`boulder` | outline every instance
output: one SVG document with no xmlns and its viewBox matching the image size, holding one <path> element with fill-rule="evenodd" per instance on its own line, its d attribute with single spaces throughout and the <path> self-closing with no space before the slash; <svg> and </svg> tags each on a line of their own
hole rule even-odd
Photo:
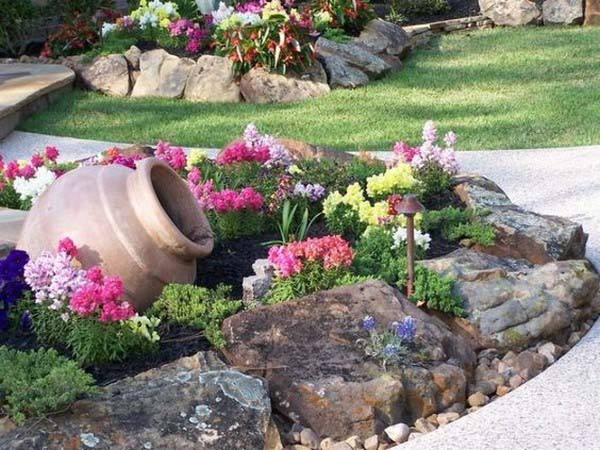
<svg viewBox="0 0 600 450">
<path fill-rule="evenodd" d="M 202 55 L 191 70 L 185 89 L 184 96 L 187 100 L 207 102 L 234 103 L 241 101 L 240 93 L 240 89 L 234 78 L 232 62 L 229 59 L 222 57 L 210 55 Z"/>
<path fill-rule="evenodd" d="M 583 20 L 583 0 L 546 0 L 542 6 L 544 24 L 564 24 L 568 25 L 573 24 L 580 24 Z"/>
<path fill-rule="evenodd" d="M 466 385 L 475 363 L 475 354 L 463 339 L 452 334 L 445 324 L 423 312 L 392 287 L 381 281 L 370 281 L 360 284 L 344 286 L 273 306 L 260 306 L 225 319 L 222 329 L 228 343 L 224 353 L 228 361 L 241 369 L 245 368 L 266 377 L 275 408 L 283 415 L 312 429 L 319 435 L 340 440 L 355 434 L 363 439 L 382 432 L 386 427 L 400 422 L 411 423 L 417 418 L 441 411 L 458 402 L 465 402 Z M 384 371 L 378 362 L 367 357 L 357 341 L 369 337 L 360 324 L 365 315 L 373 316 L 382 330 L 409 315 L 416 319 L 416 348 L 405 365 L 389 367 Z"/>
<path fill-rule="evenodd" d="M 182 96 L 185 88 L 188 76 L 192 68 L 195 64 L 194 61 L 188 58 L 182 58 L 172 55 L 161 49 L 156 49 L 142 54 L 140 58 L 140 73 L 134 86 L 131 95 L 133 97 L 149 97 L 178 98 Z"/>
<path fill-rule="evenodd" d="M 328 81 L 331 88 L 354 88 L 368 84 L 369 80 L 369 76 L 360 70 L 351 66 L 342 58 L 334 54 L 327 56 L 319 56 L 319 60 L 322 62 L 328 77 Z"/>
<path fill-rule="evenodd" d="M 127 61 L 124 56 L 117 54 L 110 54 L 112 55 L 98 57 L 92 64 L 83 68 L 79 74 L 86 87 L 94 91 L 98 91 L 108 95 L 122 97 L 127 96 L 130 89 L 129 71 Z"/>
<path fill-rule="evenodd" d="M 469 207 L 485 211 L 482 221 L 491 225 L 495 228 L 496 236 L 495 244 L 490 247 L 477 247 L 477 249 L 499 256 L 517 258 L 523 258 L 535 264 L 541 264 L 556 260 L 575 259 L 584 258 L 587 238 L 581 225 L 565 218 L 539 214 L 527 211 L 513 204 L 505 193 L 493 182 L 481 176 L 464 175 L 457 177 L 455 191 L 459 198 Z"/>
<path fill-rule="evenodd" d="M 142 52 L 137 46 L 133 45 L 123 54 L 130 66 L 132 70 L 137 71 L 140 67 L 140 59 Z"/>
<path fill-rule="evenodd" d="M 335 42 L 322 37 L 316 41 L 316 51 L 318 55 L 326 60 L 332 56 L 336 56 L 344 61 L 348 66 L 356 68 L 373 79 L 380 78 L 387 74 L 390 70 L 391 66 L 378 56 L 372 53 L 362 46 L 355 43 L 348 43 L 344 44 Z"/>
<path fill-rule="evenodd" d="M 7 450 L 26 450 L 94 448 L 98 450 L 119 449 L 232 449 L 236 448 L 265 449 L 271 413 L 270 402 L 264 380 L 246 375 L 227 367 L 212 353 L 200 353 L 117 382 L 104 388 L 98 397 L 75 402 L 69 411 L 53 415 L 51 420 L 34 420 L 0 438 L 0 448 Z"/>
<path fill-rule="evenodd" d="M 511 26 L 519 26 L 526 25 L 538 22 L 541 16 L 541 12 L 536 3 L 528 0 L 479 0 L 481 14 L 493 20 L 496 25 Z"/>
<path fill-rule="evenodd" d="M 600 0 L 585 0 L 585 12 L 584 25 L 600 25 Z"/>
<path fill-rule="evenodd" d="M 409 53 L 411 47 L 409 35 L 405 32 L 403 28 L 395 24 L 379 19 L 374 19 L 367 23 L 365 27 L 358 37 L 353 41 L 363 46 L 373 53 L 384 53 L 395 56 L 404 57 Z"/>
<path fill-rule="evenodd" d="M 240 82 L 240 86 L 241 92 L 245 100 L 251 103 L 279 103 L 294 102 L 324 96 L 330 92 L 330 88 L 327 82 L 326 74 L 320 62 L 317 61 L 305 72 L 301 74 L 293 74 L 283 75 L 276 73 L 271 73 L 260 67 L 255 67 L 243 76 Z"/>
<path fill-rule="evenodd" d="M 454 292 L 464 299 L 466 318 L 445 318 L 456 332 L 469 339 L 475 348 L 497 348 L 506 350 L 527 348 L 542 340 L 560 340 L 594 313 L 592 301 L 597 293 L 600 279 L 586 260 L 573 260 L 554 262 L 531 267 L 522 261 L 513 261 L 465 249 L 461 249 L 443 257 L 419 263 L 445 276 L 450 275 L 455 279 Z"/>
<path fill-rule="evenodd" d="M 340 163 L 343 164 L 351 162 L 354 158 L 352 154 L 342 151 L 337 151 L 314 145 L 302 141 L 280 138 L 276 140 L 282 145 L 283 145 L 294 161 L 297 161 L 311 159 L 331 159 Z"/>
</svg>

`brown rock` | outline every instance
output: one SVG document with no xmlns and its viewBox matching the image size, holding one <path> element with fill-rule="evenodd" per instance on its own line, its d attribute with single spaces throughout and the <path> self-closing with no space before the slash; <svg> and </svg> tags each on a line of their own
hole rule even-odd
<svg viewBox="0 0 600 450">
<path fill-rule="evenodd" d="M 496 393 L 499 397 L 503 396 L 507 394 L 513 390 L 513 388 L 506 386 L 498 386 Z"/>
<path fill-rule="evenodd" d="M 304 428 L 300 433 L 300 443 L 305 446 L 311 449 L 316 450 L 319 448 L 319 444 L 320 442 L 319 438 L 313 430 L 309 428 Z"/>
<path fill-rule="evenodd" d="M 140 58 L 142 53 L 140 49 L 133 44 L 123 55 L 126 59 L 130 66 L 133 71 L 139 71 L 140 65 L 139 66 Z"/>
<path fill-rule="evenodd" d="M 424 434 L 427 433 L 431 432 L 436 430 L 436 427 L 425 419 L 424 418 L 420 418 L 415 421 L 414 426 L 417 431 Z"/>
<path fill-rule="evenodd" d="M 185 88 L 189 73 L 195 65 L 194 61 L 188 58 L 182 58 L 172 55 L 161 49 L 144 52 L 140 57 L 140 74 L 133 88 L 131 95 L 133 97 L 147 97 L 178 98 L 182 96 Z"/>
<path fill-rule="evenodd" d="M 129 71 L 126 59 L 122 55 L 116 54 L 112 54 L 107 56 L 102 56 L 94 60 L 92 64 L 84 68 L 80 74 L 83 81 L 88 88 L 94 91 L 98 91 L 111 96 L 123 97 L 128 95 L 130 88 Z"/>
<path fill-rule="evenodd" d="M 540 346 L 539 345 L 537 352 L 542 355 L 545 356 L 549 364 L 553 364 L 560 356 L 562 352 L 561 348 L 552 342 L 548 342 Z"/>
<path fill-rule="evenodd" d="M 519 375 L 518 374 L 511 377 L 510 378 L 508 382 L 509 386 L 513 389 L 515 389 L 520 386 L 524 382 L 523 378 Z"/>
<path fill-rule="evenodd" d="M 468 397 L 467 401 L 469 405 L 469 406 L 473 407 L 474 406 L 483 406 L 489 402 L 489 397 L 481 392 L 477 392 Z"/>
<path fill-rule="evenodd" d="M 600 0 L 585 0 L 585 12 L 584 25 L 600 25 Z"/>
<path fill-rule="evenodd" d="M 68 412 L 53 415 L 51 420 L 33 420 L 1 437 L 0 448 L 7 450 L 77 449 L 92 447 L 87 443 L 93 443 L 96 450 L 139 449 L 143 448 L 197 450 L 245 448 L 260 450 L 265 449 L 266 436 L 271 414 L 271 409 L 265 381 L 228 368 L 212 353 L 200 353 L 117 382 L 106 387 L 98 397 L 76 402 Z"/>
<path fill-rule="evenodd" d="M 223 57 L 211 55 L 202 55 L 190 72 L 185 89 L 184 96 L 188 100 L 205 102 L 234 103 L 241 101 L 240 88 L 234 78 L 232 62 L 228 59 Z"/>
<path fill-rule="evenodd" d="M 333 150 L 296 140 L 280 138 L 279 137 L 278 142 L 285 147 L 293 160 L 296 161 L 315 159 L 320 159 L 324 158 L 333 160 L 343 164 L 351 162 L 355 157 L 351 154 L 346 152 Z"/>
<path fill-rule="evenodd" d="M 274 72 L 270 73 L 264 69 L 257 67 L 252 69 L 241 78 L 240 85 L 240 91 L 246 101 L 252 103 L 283 103 L 300 101 L 323 96 L 329 93 L 330 89 L 327 83 L 326 73 L 320 63 L 316 61 L 304 74 L 294 74 L 282 75 Z"/>
<path fill-rule="evenodd" d="M 460 418 L 460 414 L 455 412 L 444 412 L 446 413 L 441 413 L 437 415 L 437 420 L 440 426 L 446 425 Z"/>
<path fill-rule="evenodd" d="M 409 53 L 411 47 L 410 42 L 410 38 L 403 28 L 395 24 L 379 19 L 374 19 L 367 23 L 355 42 L 363 46 L 373 53 L 384 53 L 395 56 L 404 57 Z"/>
<path fill-rule="evenodd" d="M 228 344 L 224 355 L 234 366 L 258 369 L 268 380 L 275 408 L 283 415 L 307 425 L 318 434 L 340 439 L 355 434 L 362 438 L 380 433 L 385 427 L 397 422 L 412 422 L 415 418 L 432 414 L 464 399 L 467 374 L 474 366 L 475 354 L 461 339 L 456 337 L 439 321 L 427 315 L 384 282 L 372 281 L 365 283 L 341 287 L 277 305 L 255 308 L 228 318 L 222 326 Z M 384 373 L 375 361 L 366 358 L 356 341 L 366 336 L 359 323 L 366 314 L 372 315 L 382 328 L 408 315 L 416 318 L 417 346 L 428 362 L 425 366 L 390 367 Z"/>
<path fill-rule="evenodd" d="M 513 26 L 519 26 L 537 23 L 541 15 L 540 9 L 535 2 L 527 0 L 479 0 L 480 9 L 482 14 L 493 20 L 496 25 Z"/>
<path fill-rule="evenodd" d="M 373 435 L 365 440 L 364 445 L 364 449 L 367 450 L 378 450 L 379 444 L 379 439 L 377 435 Z"/>
</svg>

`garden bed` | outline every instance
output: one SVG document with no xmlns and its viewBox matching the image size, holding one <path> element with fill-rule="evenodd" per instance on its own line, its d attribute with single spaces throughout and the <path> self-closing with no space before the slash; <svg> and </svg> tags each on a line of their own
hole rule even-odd
<svg viewBox="0 0 600 450">
<path fill-rule="evenodd" d="M 305 144 L 263 135 L 251 124 L 212 161 L 198 149 L 186 155 L 182 149 L 160 141 L 154 149 L 111 149 L 81 163 L 57 164 L 58 151 L 50 146 L 26 164 L 3 161 L 0 205 L 30 210 L 18 246 L 0 265 L 2 281 L 0 390 L 5 423 L 27 424 L 27 419 L 71 407 L 72 413 L 59 413 L 26 436 L 20 427 L 0 437 L 0 445 L 12 449 L 59 447 L 74 439 L 86 445 L 166 448 L 175 440 L 184 448 L 194 448 L 208 436 L 226 450 L 236 441 L 267 450 L 300 443 L 316 449 L 321 440 L 371 440 L 391 446 L 460 418 L 533 378 L 578 341 L 598 314 L 599 277 L 584 258 L 587 237 L 579 224 L 558 217 L 538 215 L 516 207 L 498 186 L 483 177 L 459 175 L 454 150 L 457 137 L 450 131 L 441 138 L 431 121 L 422 130 L 423 143 L 415 147 L 398 141 L 387 164 L 363 153 L 355 157 L 330 153 Z M 416 227 L 414 249 L 418 261 L 411 281 L 408 247 L 412 219 Z M 88 196 L 83 203 L 64 202 L 72 193 Z M 272 410 L 278 426 L 269 425 Z M 101 424 L 90 432 L 89 421 Z"/>
</svg>

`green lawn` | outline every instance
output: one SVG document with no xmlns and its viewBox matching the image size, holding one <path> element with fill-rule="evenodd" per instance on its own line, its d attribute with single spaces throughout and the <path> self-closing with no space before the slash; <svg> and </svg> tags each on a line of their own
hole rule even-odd
<svg viewBox="0 0 600 450">
<path fill-rule="evenodd" d="M 115 141 L 152 143 L 162 138 L 180 146 L 219 147 L 238 136 L 247 122 L 254 122 L 265 132 L 341 149 L 389 149 L 393 142 L 400 139 L 418 140 L 423 121 L 434 119 L 443 131 L 451 129 L 459 134 L 459 149 L 506 149 L 600 144 L 600 52 L 600 28 L 529 27 L 517 29 L 497 29 L 445 36 L 414 52 L 400 72 L 383 80 L 355 90 L 336 90 L 325 98 L 294 104 L 262 105 L 243 104 L 199 104 L 176 100 L 144 99 L 117 99 L 91 93 L 75 92 L 52 105 L 50 109 L 34 116 L 21 126 L 22 130 L 59 135 Z"/>
</svg>

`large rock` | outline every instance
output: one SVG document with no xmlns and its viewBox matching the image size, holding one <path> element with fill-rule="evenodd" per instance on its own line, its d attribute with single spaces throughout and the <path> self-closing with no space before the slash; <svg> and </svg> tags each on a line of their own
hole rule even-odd
<svg viewBox="0 0 600 450">
<path fill-rule="evenodd" d="M 240 93 L 240 89 L 234 78 L 231 61 L 227 58 L 210 55 L 203 55 L 198 60 L 196 64 L 191 71 L 185 88 L 184 97 L 189 100 L 207 102 L 235 103 L 241 100 Z"/>
<path fill-rule="evenodd" d="M 98 91 L 108 95 L 121 97 L 129 95 L 130 85 L 129 71 L 127 61 L 123 55 L 115 54 L 98 57 L 92 64 L 83 68 L 79 74 L 86 87 L 94 91 Z"/>
<path fill-rule="evenodd" d="M 584 25 L 600 25 L 600 0 L 586 0 L 585 5 L 585 14 Z"/>
<path fill-rule="evenodd" d="M 584 257 L 587 238 L 581 225 L 567 219 L 555 216 L 543 215 L 527 211 L 513 204 L 505 193 L 493 182 L 481 176 L 464 175 L 457 177 L 456 182 L 455 192 L 467 206 L 487 212 L 482 218 L 483 222 L 491 224 L 496 229 L 496 243 L 492 246 L 478 249 L 500 256 L 526 259 L 535 264 L 541 264 L 556 260 L 579 259 Z"/>
<path fill-rule="evenodd" d="M 320 61 L 322 62 L 328 77 L 328 81 L 331 88 L 354 88 L 363 86 L 369 83 L 369 76 L 360 70 L 351 66 L 342 58 L 334 54 L 327 56 L 319 56 Z"/>
<path fill-rule="evenodd" d="M 267 378 L 274 408 L 289 418 L 313 429 L 318 435 L 341 439 L 355 434 L 365 438 L 383 431 L 386 427 L 399 422 L 411 423 L 417 418 L 443 410 L 457 402 L 465 402 L 466 383 L 470 376 L 476 355 L 463 340 L 450 332 L 446 325 L 422 311 L 383 281 L 371 281 L 360 284 L 345 286 L 269 307 L 258 307 L 228 318 L 222 328 L 228 342 L 224 355 L 235 366 L 261 373 Z M 406 366 L 382 369 L 377 361 L 366 357 L 356 340 L 369 336 L 360 328 L 364 315 L 372 315 L 382 330 L 409 315 L 416 319 L 417 345 Z"/>
<path fill-rule="evenodd" d="M 391 66 L 381 58 L 369 51 L 361 45 L 353 43 L 342 44 L 320 37 L 316 43 L 316 50 L 318 55 L 325 60 L 327 66 L 327 59 L 336 56 L 342 59 L 346 65 L 353 67 L 364 73 L 373 79 L 380 78 L 386 74 L 391 70 Z"/>
<path fill-rule="evenodd" d="M 449 275 L 455 279 L 454 292 L 464 299 L 467 317 L 446 319 L 458 333 L 470 339 L 475 348 L 497 348 L 508 350 L 526 348 L 544 339 L 554 341 L 568 336 L 569 331 L 595 313 L 593 300 L 598 290 L 599 278 L 586 260 L 559 261 L 537 266 L 530 266 L 524 261 L 504 259 L 492 255 L 461 249 L 441 258 L 420 262 L 425 266 L 443 275 Z"/>
<path fill-rule="evenodd" d="M 253 103 L 274 103 L 295 102 L 326 95 L 330 92 L 330 88 L 327 82 L 326 74 L 320 63 L 316 62 L 303 74 L 293 74 L 283 75 L 276 73 L 269 73 L 265 69 L 258 67 L 252 69 L 242 77 L 240 84 L 241 92 L 246 101 Z"/>
<path fill-rule="evenodd" d="M 128 62 L 132 70 L 136 71 L 140 70 L 139 69 L 140 58 L 142 53 L 140 49 L 136 46 L 132 45 L 123 55 Z"/>
<path fill-rule="evenodd" d="M 7 450 L 76 449 L 93 448 L 97 450 L 180 449 L 265 449 L 267 436 L 273 434 L 269 429 L 271 410 L 265 382 L 224 366 L 214 355 L 201 353 L 107 386 L 97 398 L 78 401 L 71 407 L 70 411 L 52 416 L 52 420 L 34 421 L 12 431 L 0 439 L 0 448 Z"/>
<path fill-rule="evenodd" d="M 403 57 L 407 55 L 411 48 L 409 35 L 405 32 L 403 28 L 395 24 L 379 19 L 374 19 L 367 23 L 367 24 L 355 42 L 365 47 L 370 51 L 374 53 L 386 53 L 389 55 Z"/>
<path fill-rule="evenodd" d="M 277 141 L 286 149 L 293 161 L 309 160 L 314 159 L 330 159 L 336 161 L 341 164 L 350 163 L 356 156 L 344 151 L 337 151 L 311 144 L 302 141 L 282 138 L 278 138 Z"/>
<path fill-rule="evenodd" d="M 543 20 L 545 24 L 578 24 L 582 22 L 583 18 L 583 0 L 547 0 L 542 4 L 543 16 Z"/>
<path fill-rule="evenodd" d="M 141 71 L 136 81 L 131 94 L 132 97 L 151 97 L 178 98 L 182 96 L 185 88 L 189 73 L 195 64 L 194 61 L 188 58 L 182 58 L 172 55 L 161 49 L 157 49 L 141 54 L 139 62 Z"/>
<path fill-rule="evenodd" d="M 541 16 L 541 12 L 536 3 L 528 0 L 479 0 L 481 14 L 493 20 L 496 25 L 515 26 L 527 25 L 538 22 Z"/>
</svg>

